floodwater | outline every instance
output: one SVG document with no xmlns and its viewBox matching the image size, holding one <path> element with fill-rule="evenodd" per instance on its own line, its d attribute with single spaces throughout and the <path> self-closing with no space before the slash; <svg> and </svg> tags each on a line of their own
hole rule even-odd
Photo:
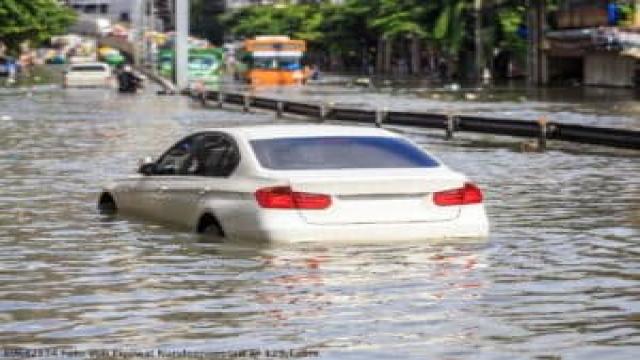
<svg viewBox="0 0 640 360">
<path fill-rule="evenodd" d="M 266 357 L 267 351 L 292 351 L 309 358 L 340 359 L 637 359 L 640 346 L 640 153 L 554 142 L 546 154 L 520 153 L 518 139 L 462 135 L 447 143 L 440 133 L 400 129 L 456 169 L 466 173 L 485 190 L 492 231 L 489 240 L 464 243 L 411 243 L 331 244 L 313 243 L 291 246 L 279 244 L 215 243 L 199 236 L 135 219 L 102 217 L 96 210 L 96 200 L 102 183 L 134 172 L 138 159 L 158 153 L 182 135 L 203 127 L 274 122 L 272 114 L 245 114 L 233 109 L 207 110 L 185 98 L 146 95 L 124 96 L 105 90 L 36 89 L 0 97 L 0 348 L 63 348 L 79 350 L 187 351 L 211 354 L 255 349 Z M 552 103 L 505 100 L 486 107 L 486 111 L 513 111 L 518 116 L 518 105 L 552 113 L 557 106 L 568 121 L 640 127 L 637 114 L 619 113 L 607 116 L 556 100 Z M 327 95 L 320 89 L 297 95 L 323 100 L 374 103 L 385 94 L 335 96 Z M 426 106 L 473 109 L 474 102 L 424 99 Z M 419 106 L 419 95 L 411 96 L 411 106 Z M 385 98 L 396 107 L 405 100 Z M 295 89 L 280 95 L 295 98 Z"/>
</svg>

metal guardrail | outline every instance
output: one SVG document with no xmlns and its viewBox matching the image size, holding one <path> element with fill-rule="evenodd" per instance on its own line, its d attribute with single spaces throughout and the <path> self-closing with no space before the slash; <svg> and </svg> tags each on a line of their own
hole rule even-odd
<svg viewBox="0 0 640 360">
<path fill-rule="evenodd" d="M 410 126 L 445 130 L 446 138 L 452 138 L 456 132 L 466 132 L 529 138 L 537 138 L 537 144 L 536 149 L 541 151 L 545 149 L 547 140 L 557 140 L 577 143 L 599 145 L 620 148 L 640 150 L 640 131 L 567 124 L 551 122 L 544 118 L 534 121 L 517 120 L 449 114 L 408 112 L 381 110 L 355 109 L 331 106 L 330 104 L 312 104 L 259 97 L 254 97 L 248 94 L 228 93 L 213 91 L 208 91 L 193 95 L 201 100 L 205 104 L 209 101 L 215 101 L 220 108 L 225 103 L 242 106 L 246 112 L 252 107 L 275 111 L 279 118 L 286 113 L 297 115 L 319 118 L 323 120 L 334 120 L 364 123 L 370 123 L 380 126 L 384 124 Z"/>
</svg>

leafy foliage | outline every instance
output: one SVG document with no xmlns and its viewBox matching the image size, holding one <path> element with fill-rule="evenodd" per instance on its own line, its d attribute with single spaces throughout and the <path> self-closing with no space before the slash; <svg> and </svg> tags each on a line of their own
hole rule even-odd
<svg viewBox="0 0 640 360">
<path fill-rule="evenodd" d="M 38 43 L 49 39 L 51 36 L 64 33 L 69 25 L 75 21 L 75 13 L 71 10 L 63 6 L 57 0 L 0 0 L 0 41 L 6 45 L 10 52 L 16 52 L 22 42 L 29 40 Z"/>
<path fill-rule="evenodd" d="M 484 14 L 476 14 L 473 0 L 345 0 L 342 4 L 337 5 L 326 2 L 298 5 L 257 6 L 249 7 L 221 16 L 222 23 L 231 34 L 238 38 L 252 37 L 257 35 L 282 34 L 310 41 L 312 47 L 339 54 L 358 53 L 364 48 L 375 48 L 378 38 L 404 38 L 417 37 L 426 41 L 449 56 L 456 56 L 467 44 L 471 44 L 474 35 L 473 20 L 475 16 L 484 16 L 486 27 L 483 31 L 487 50 L 496 47 L 505 47 L 519 54 L 526 48 L 525 40 L 518 36 L 518 30 L 524 21 L 526 11 L 522 0 L 485 1 L 493 6 L 489 18 Z"/>
</svg>

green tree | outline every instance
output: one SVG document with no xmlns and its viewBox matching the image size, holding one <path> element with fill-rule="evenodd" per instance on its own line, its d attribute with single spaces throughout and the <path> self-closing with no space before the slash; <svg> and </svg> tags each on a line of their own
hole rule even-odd
<svg viewBox="0 0 640 360">
<path fill-rule="evenodd" d="M 427 10 L 431 8 L 431 3 L 425 3 L 419 0 L 380 0 L 377 13 L 370 21 L 370 27 L 385 37 L 393 37 L 410 34 L 423 38 L 429 34 L 428 27 L 425 26 L 425 18 L 427 14 Z"/>
<path fill-rule="evenodd" d="M 51 36 L 64 33 L 68 27 L 75 21 L 75 13 L 70 9 L 61 5 L 57 0 L 0 0 L 0 42 L 4 43 L 7 47 L 10 53 L 17 53 L 21 44 L 26 41 L 31 41 L 35 43 L 39 43 L 48 40 Z"/>
<path fill-rule="evenodd" d="M 380 39 L 394 41 L 396 45 L 389 48 L 406 49 L 407 39 L 413 39 L 411 54 L 416 61 L 420 58 L 419 49 L 420 43 L 428 43 L 453 63 L 462 53 L 473 49 L 477 44 L 482 43 L 484 53 L 491 54 L 494 48 L 499 47 L 522 56 L 526 51 L 527 41 L 518 36 L 518 28 L 525 22 L 526 10 L 523 0 L 483 0 L 481 11 L 476 11 L 476 0 L 346 0 L 339 4 L 323 1 L 302 5 L 292 5 L 285 1 L 276 6 L 258 6 L 248 7 L 222 16 L 222 22 L 227 32 L 239 38 L 244 38 L 262 35 L 281 34 L 307 40 L 313 50 L 327 54 L 334 58 L 353 61 L 358 57 L 371 56 L 370 49 L 380 48 Z M 481 27 L 475 28 L 473 20 L 482 15 Z M 473 38 L 479 33 L 483 34 L 482 41 L 474 43 Z M 555 4 L 558 0 L 534 0 Z"/>
<path fill-rule="evenodd" d="M 190 30 L 193 35 L 210 40 L 213 44 L 221 44 L 223 41 L 224 29 L 219 19 L 218 15 L 224 12 L 224 8 L 218 1 L 198 0 L 190 0 Z"/>
<path fill-rule="evenodd" d="M 315 38 L 319 36 L 315 31 L 312 25 L 320 23 L 323 19 L 317 18 L 318 14 L 314 14 L 313 10 L 318 8 L 314 5 L 283 5 L 281 6 L 252 6 L 244 8 L 232 13 L 224 14 L 221 18 L 222 22 L 233 35 L 242 38 L 247 38 L 259 35 L 287 35 L 299 38 Z"/>
<path fill-rule="evenodd" d="M 463 44 L 464 38 L 468 31 L 464 15 L 464 11 L 470 0 L 440 0 L 439 5 L 435 9 L 435 22 L 433 25 L 433 37 L 443 50 L 453 55 L 458 53 Z"/>
<path fill-rule="evenodd" d="M 349 0 L 343 5 L 336 5 L 326 4 L 321 7 L 319 12 L 322 14 L 322 21 L 317 28 L 323 34 L 320 38 L 321 42 L 318 47 L 322 48 L 335 57 L 343 57 L 358 54 L 375 44 L 378 36 L 377 30 L 371 28 L 370 20 L 371 14 L 375 14 L 378 10 L 379 2 L 375 0 L 368 1 L 356 0 Z"/>
</svg>

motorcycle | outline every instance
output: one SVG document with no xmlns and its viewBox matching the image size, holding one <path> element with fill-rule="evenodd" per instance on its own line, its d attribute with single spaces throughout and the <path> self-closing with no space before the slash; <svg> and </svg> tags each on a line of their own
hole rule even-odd
<svg viewBox="0 0 640 360">
<path fill-rule="evenodd" d="M 144 87 L 144 78 L 136 73 L 131 69 L 126 68 L 119 72 L 117 77 L 118 83 L 118 88 L 119 92 L 124 93 L 135 93 Z"/>
</svg>

